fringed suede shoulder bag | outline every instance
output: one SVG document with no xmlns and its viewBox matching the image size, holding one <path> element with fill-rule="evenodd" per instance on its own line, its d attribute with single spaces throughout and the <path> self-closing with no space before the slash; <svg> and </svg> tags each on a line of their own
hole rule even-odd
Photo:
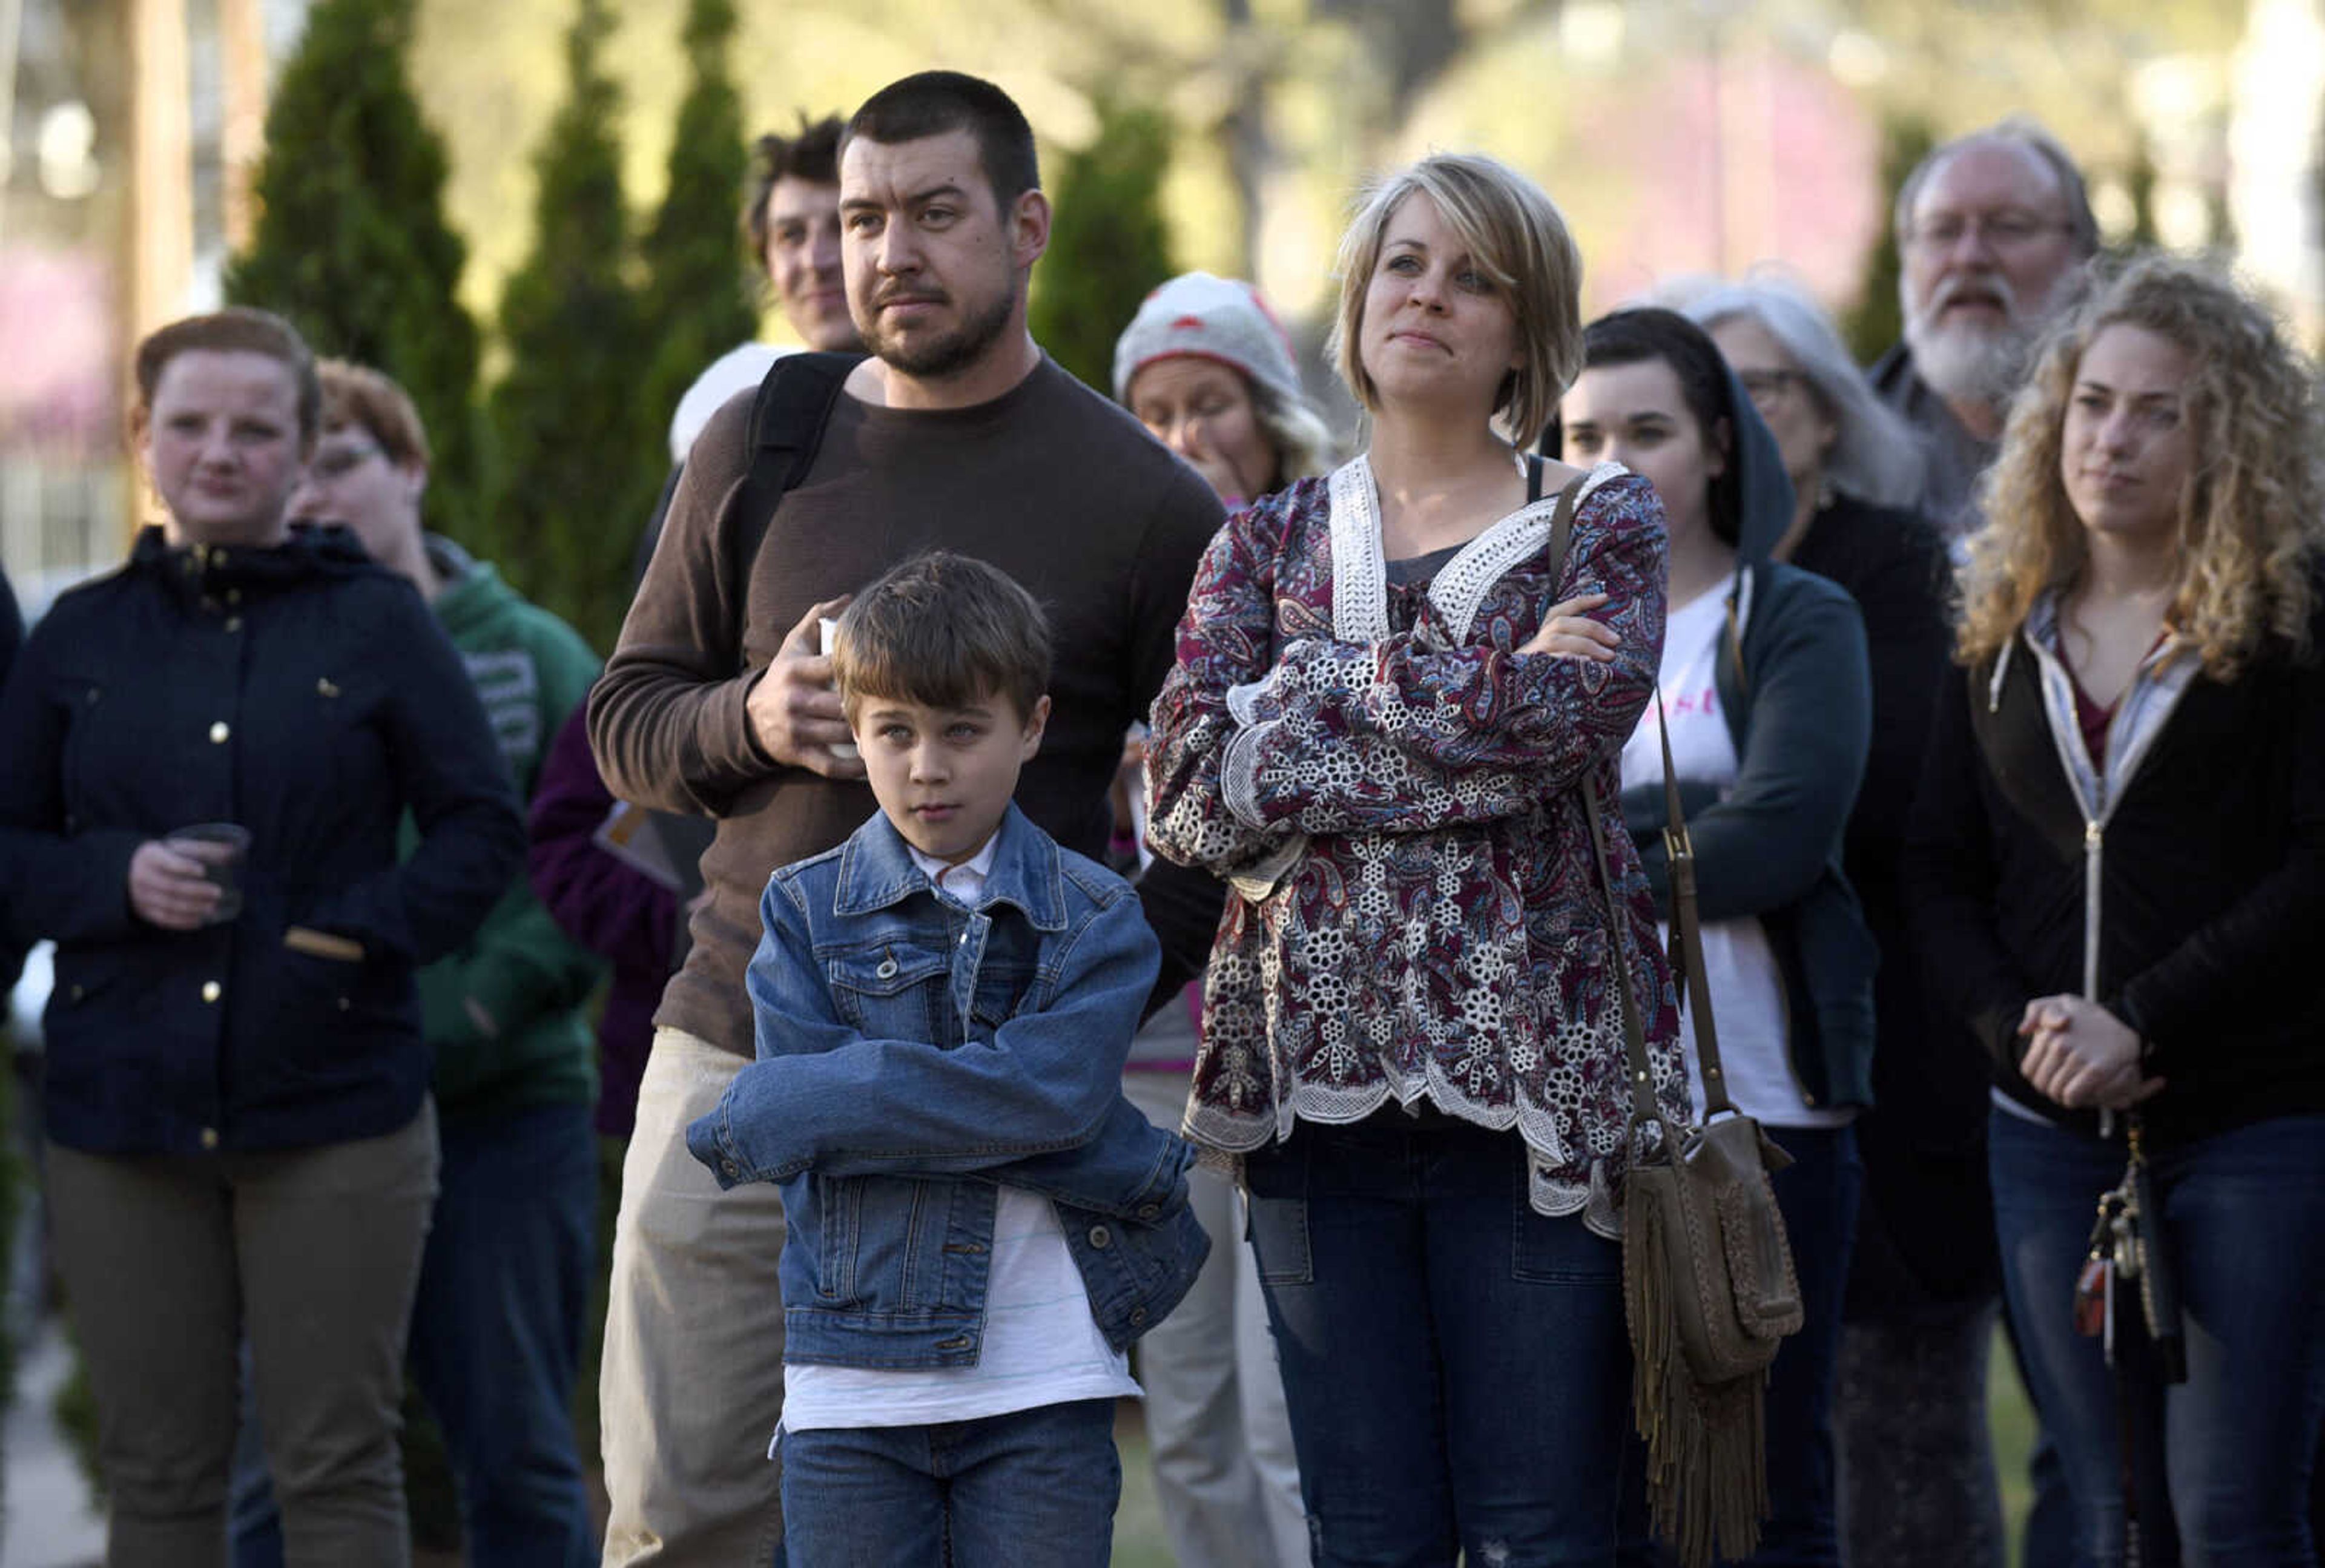
<svg viewBox="0 0 2325 1568">
<path fill-rule="evenodd" d="M 1625 1307 L 1635 1363 L 1634 1417 L 1648 1454 L 1647 1491 L 1653 1531 L 1678 1553 L 1682 1568 L 1708 1568 L 1715 1555 L 1742 1559 L 1755 1548 L 1767 1506 L 1763 1408 L 1766 1373 L 1783 1339 L 1803 1326 L 1803 1300 L 1769 1174 L 1792 1163 L 1754 1119 L 1737 1110 L 1725 1087 L 1698 924 L 1692 849 L 1680 802 L 1659 686 L 1654 697 L 1664 765 L 1672 969 L 1690 1004 L 1707 1106 L 1702 1125 L 1672 1124 L 1657 1100 L 1625 940 L 1626 919 L 1616 894 L 1602 806 L 1593 776 L 1583 777 L 1584 803 L 1604 893 L 1634 1106 L 1623 1208 Z M 1570 537 L 1578 483 L 1562 494 L 1548 550 L 1555 576 Z"/>
</svg>

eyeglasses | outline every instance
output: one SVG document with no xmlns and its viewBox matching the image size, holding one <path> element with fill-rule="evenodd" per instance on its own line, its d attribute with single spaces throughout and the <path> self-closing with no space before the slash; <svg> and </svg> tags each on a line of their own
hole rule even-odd
<svg viewBox="0 0 2325 1568">
<path fill-rule="evenodd" d="M 326 481 L 333 481 L 345 477 L 374 457 L 384 455 L 380 448 L 367 441 L 345 443 L 327 447 L 319 451 L 309 465 L 315 478 Z"/>
<path fill-rule="evenodd" d="M 2071 226 L 2061 220 L 2048 219 L 2024 209 L 2007 209 L 1978 214 L 1935 213 L 1908 228 L 1902 238 L 1907 247 L 1931 254 L 1953 251 L 1966 234 L 1973 234 L 1987 247 L 1998 253 L 2018 251 L 2052 233 L 2068 231 Z"/>
<path fill-rule="evenodd" d="M 1803 373 L 1794 369 L 1772 367 L 1737 370 L 1737 376 L 1755 409 L 1765 412 L 1784 404 L 1796 389 L 1805 385 L 1807 378 Z"/>
</svg>

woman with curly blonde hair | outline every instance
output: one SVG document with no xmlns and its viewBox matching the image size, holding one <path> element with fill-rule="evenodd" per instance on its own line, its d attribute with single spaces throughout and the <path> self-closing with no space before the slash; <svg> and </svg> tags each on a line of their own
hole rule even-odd
<svg viewBox="0 0 2325 1568">
<path fill-rule="evenodd" d="M 2320 429 L 2311 368 L 2255 302 L 2202 266 L 2157 255 L 2129 264 L 2055 332 L 2011 413 L 1964 580 L 1957 654 L 1967 682 L 1943 699 L 1906 858 L 1917 932 L 1936 994 L 1981 1035 L 1996 1064 L 1990 1160 L 2005 1288 L 2035 1401 L 2060 1446 L 2076 1512 L 2077 1563 L 2119 1563 L 2142 1531 L 2151 1550 L 2177 1531 L 2187 1564 L 2315 1563 L 2305 1504 L 2325 1404 L 2325 988 L 2302 979 L 2325 907 L 2325 673 L 2317 656 Z M 2143 1233 L 2181 1286 L 2177 1313 L 2125 1275 L 2086 1274 L 2100 1198 L 2130 1175 L 2145 1182 Z"/>
</svg>

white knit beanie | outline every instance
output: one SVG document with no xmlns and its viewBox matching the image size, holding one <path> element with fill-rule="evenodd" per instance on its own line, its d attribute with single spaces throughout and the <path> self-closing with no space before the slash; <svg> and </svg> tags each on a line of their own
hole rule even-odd
<svg viewBox="0 0 2325 1568">
<path fill-rule="evenodd" d="M 1253 284 L 1195 271 L 1172 279 L 1150 292 L 1116 343 L 1112 380 L 1116 402 L 1125 401 L 1128 386 L 1138 371 L 1155 360 L 1178 357 L 1203 357 L 1228 366 L 1295 405 L 1304 399 L 1290 339 Z"/>
</svg>

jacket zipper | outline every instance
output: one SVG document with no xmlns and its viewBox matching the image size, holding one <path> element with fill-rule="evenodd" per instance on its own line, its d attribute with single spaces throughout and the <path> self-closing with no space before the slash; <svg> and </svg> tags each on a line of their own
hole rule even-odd
<svg viewBox="0 0 2325 1568">
<path fill-rule="evenodd" d="M 2085 837 L 2086 904 L 2084 942 L 2083 992 L 2086 1001 L 2099 1003 L 2098 966 L 2101 929 L 2101 893 L 2103 878 L 2105 804 L 2103 795 L 2099 815 L 2087 819 Z M 2101 1138 L 2113 1137 L 2116 1118 L 2113 1110 L 2103 1107 L 2098 1109 L 2098 1127 Z"/>
</svg>

